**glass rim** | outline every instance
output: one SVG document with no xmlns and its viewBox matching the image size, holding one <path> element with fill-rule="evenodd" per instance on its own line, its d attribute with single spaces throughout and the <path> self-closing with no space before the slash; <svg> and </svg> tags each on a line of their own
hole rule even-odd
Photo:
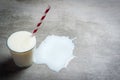
<svg viewBox="0 0 120 80">
<path fill-rule="evenodd" d="M 12 34 L 10 35 L 9 36 L 6 41 L 6 45 L 9 50 L 14 52 L 17 53 L 22 53 L 27 52 L 33 49 L 34 47 L 35 49 L 36 43 L 36 36 L 35 38 L 35 42 L 34 46 L 33 46 L 29 49 L 27 49 L 23 51 L 18 51 L 14 50 L 8 46 L 8 39 L 13 33 Z M 20 31 L 18 31 L 14 32 L 15 33 Z M 27 30 L 26 32 L 28 32 Z M 30 32 L 29 31 L 29 33 L 30 33 Z"/>
</svg>

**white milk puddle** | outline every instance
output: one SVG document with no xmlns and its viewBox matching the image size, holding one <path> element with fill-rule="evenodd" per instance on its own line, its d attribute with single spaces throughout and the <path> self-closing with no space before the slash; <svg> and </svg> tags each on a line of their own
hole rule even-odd
<svg viewBox="0 0 120 80">
<path fill-rule="evenodd" d="M 60 36 L 50 35 L 52 36 L 48 36 L 39 46 L 36 50 L 34 54 L 34 58 L 33 58 L 35 63 L 40 64 L 45 64 L 51 69 L 57 72 L 61 70 L 62 68 L 66 68 L 69 63 L 74 57 L 73 53 L 74 47 L 75 47 L 73 42 L 72 41 L 74 40 L 69 39 L 69 37 Z"/>
</svg>

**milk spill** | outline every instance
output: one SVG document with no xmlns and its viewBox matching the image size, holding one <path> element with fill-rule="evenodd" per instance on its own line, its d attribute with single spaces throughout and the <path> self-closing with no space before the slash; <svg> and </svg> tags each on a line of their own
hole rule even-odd
<svg viewBox="0 0 120 80">
<path fill-rule="evenodd" d="M 39 46 L 35 51 L 33 59 L 34 63 L 39 64 L 45 64 L 51 69 L 54 71 L 59 72 L 62 68 L 66 68 L 69 63 L 74 57 L 73 53 L 74 47 L 75 47 L 72 39 L 69 39 L 69 37 L 62 36 L 58 36 L 52 35 L 50 36 L 49 36 L 43 41 L 42 42 Z"/>
</svg>

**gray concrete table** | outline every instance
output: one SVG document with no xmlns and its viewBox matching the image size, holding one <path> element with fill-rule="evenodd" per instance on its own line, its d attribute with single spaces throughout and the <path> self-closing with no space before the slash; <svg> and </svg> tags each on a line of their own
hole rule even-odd
<svg viewBox="0 0 120 80">
<path fill-rule="evenodd" d="M 0 0 L 0 80 L 120 80 L 120 25 L 120 0 Z M 11 58 L 11 56 L 6 46 L 6 41 L 9 35 L 15 31 L 26 30 L 31 32 L 35 27 L 37 22 L 39 22 L 40 18 L 41 15 L 42 17 L 43 12 L 47 6 L 47 4 L 51 4 L 51 9 L 37 34 L 37 46 L 49 35 L 68 36 L 72 38 L 76 37 L 78 39 L 74 40 L 75 46 L 74 54 L 76 57 L 70 63 L 67 67 L 63 69 L 59 72 L 58 73 L 51 70 L 45 65 L 41 65 L 33 64 L 31 67 L 27 68 L 18 68 L 14 63 Z"/>
</svg>

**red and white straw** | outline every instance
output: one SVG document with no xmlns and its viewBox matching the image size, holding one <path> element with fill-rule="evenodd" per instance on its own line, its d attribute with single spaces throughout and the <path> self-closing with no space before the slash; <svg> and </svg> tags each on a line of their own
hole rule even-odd
<svg viewBox="0 0 120 80">
<path fill-rule="evenodd" d="M 38 30 L 46 16 L 46 15 L 49 11 L 50 10 L 50 6 L 48 4 L 48 7 L 45 11 L 43 16 L 41 17 L 40 21 L 37 25 L 37 27 L 33 30 L 32 35 L 33 37 L 34 35 Z"/>
</svg>

